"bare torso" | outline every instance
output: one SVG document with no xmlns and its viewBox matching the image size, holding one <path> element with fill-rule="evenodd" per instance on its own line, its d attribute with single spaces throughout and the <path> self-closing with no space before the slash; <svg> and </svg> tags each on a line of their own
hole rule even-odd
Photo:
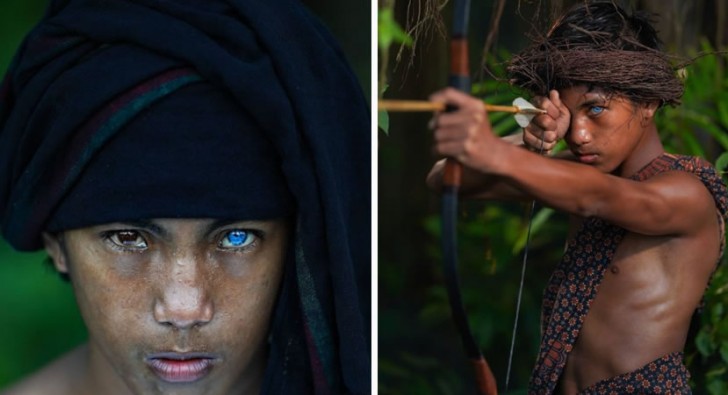
<svg viewBox="0 0 728 395">
<path fill-rule="evenodd" d="M 699 304 L 718 258 L 720 242 L 719 224 L 717 217 L 714 224 L 706 224 L 695 236 L 646 236 L 628 232 L 616 251 L 614 260 L 606 273 L 584 323 L 577 341 L 569 355 L 560 383 L 561 393 L 565 395 L 575 394 L 599 381 L 635 370 L 662 356 L 683 349 L 692 315 Z M 574 235 L 581 225 L 582 220 L 575 217 L 571 220 L 570 237 Z"/>
</svg>

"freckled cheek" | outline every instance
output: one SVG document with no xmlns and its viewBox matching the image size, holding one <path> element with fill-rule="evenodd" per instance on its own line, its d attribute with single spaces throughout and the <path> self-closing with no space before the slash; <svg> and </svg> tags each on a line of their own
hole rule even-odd
<svg viewBox="0 0 728 395">
<path fill-rule="evenodd" d="M 619 156 L 627 152 L 629 148 L 629 144 L 625 137 L 629 136 L 632 131 L 622 125 L 605 125 L 599 132 L 598 136 L 602 150 L 610 152 Z"/>
<path fill-rule="evenodd" d="M 149 309 L 151 305 L 151 299 L 149 283 L 143 275 L 131 277 L 118 275 L 114 270 L 101 270 L 96 266 L 80 273 L 74 285 L 79 306 L 88 328 L 93 336 L 129 338 L 135 336 L 146 319 L 145 309 Z"/>
<path fill-rule="evenodd" d="M 220 305 L 216 307 L 219 313 L 230 316 L 235 321 L 242 323 L 256 323 L 254 321 L 264 321 L 266 316 L 270 314 L 278 292 L 280 279 L 276 276 L 261 276 L 253 280 L 235 284 L 231 284 L 224 286 L 217 290 L 225 294 L 213 299 L 224 301 Z M 258 320 L 258 317 L 263 317 L 263 320 Z M 228 292 L 223 291 L 226 287 Z"/>
<path fill-rule="evenodd" d="M 276 269 L 245 278 L 228 280 L 217 289 L 216 313 L 221 321 L 222 328 L 218 334 L 226 344 L 234 345 L 230 348 L 245 351 L 237 353 L 241 358 L 247 358 L 244 354 L 251 354 L 256 348 L 250 345 L 264 345 L 267 336 L 270 320 L 279 289 L 281 272 Z"/>
</svg>

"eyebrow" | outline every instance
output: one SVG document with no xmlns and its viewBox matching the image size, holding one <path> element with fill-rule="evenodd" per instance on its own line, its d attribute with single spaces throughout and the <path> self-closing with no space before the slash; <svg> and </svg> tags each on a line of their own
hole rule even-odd
<svg viewBox="0 0 728 395">
<path fill-rule="evenodd" d="M 163 238 L 170 238 L 170 232 L 162 226 L 153 220 L 143 219 L 144 220 L 123 221 L 118 222 L 118 224 L 146 230 L 150 232 L 158 235 Z M 225 226 L 232 224 L 244 222 L 250 222 L 245 220 L 227 219 L 220 219 L 210 222 L 204 229 L 202 234 L 208 235 L 212 233 L 216 230 Z"/>
<path fill-rule="evenodd" d="M 205 234 L 209 234 L 218 229 L 233 223 L 241 222 L 243 221 L 228 219 L 219 219 L 210 223 L 207 227 Z"/>
<path fill-rule="evenodd" d="M 152 220 L 137 220 L 133 221 L 124 221 L 118 222 L 119 224 L 129 226 L 131 227 L 144 229 L 151 232 L 159 235 L 165 238 L 169 236 L 169 232 L 164 228 Z"/>
<path fill-rule="evenodd" d="M 587 100 L 579 105 L 580 110 L 581 109 L 590 107 L 596 104 L 604 104 L 607 99 L 601 96 L 597 98 L 592 98 Z"/>
</svg>

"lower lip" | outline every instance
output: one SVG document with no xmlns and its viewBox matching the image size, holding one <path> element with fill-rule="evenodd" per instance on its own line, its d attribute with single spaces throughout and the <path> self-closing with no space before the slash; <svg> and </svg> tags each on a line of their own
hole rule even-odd
<svg viewBox="0 0 728 395">
<path fill-rule="evenodd" d="M 597 155 L 580 155 L 579 158 L 580 162 L 588 164 L 591 164 L 597 161 Z"/>
<path fill-rule="evenodd" d="M 148 364 L 153 372 L 160 378 L 165 381 L 171 383 L 190 383 L 201 379 L 208 375 L 213 365 L 211 359 L 203 358 L 181 360 L 161 358 L 156 358 L 148 361 Z"/>
</svg>

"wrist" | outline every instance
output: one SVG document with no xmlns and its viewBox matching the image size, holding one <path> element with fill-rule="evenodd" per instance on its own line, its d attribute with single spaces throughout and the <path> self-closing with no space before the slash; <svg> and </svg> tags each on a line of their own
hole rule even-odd
<svg viewBox="0 0 728 395">
<path fill-rule="evenodd" d="M 522 146 L 524 145 L 523 140 L 523 131 L 516 133 L 502 137 L 501 140 L 515 146 Z"/>
<path fill-rule="evenodd" d="M 523 149 L 516 145 L 505 142 L 500 140 L 496 140 L 493 145 L 492 149 L 488 150 L 488 154 L 490 157 L 487 162 L 480 171 L 484 173 L 487 173 L 495 175 L 504 175 L 509 167 L 508 163 L 511 159 L 513 157 L 514 151 L 519 151 Z"/>
</svg>

